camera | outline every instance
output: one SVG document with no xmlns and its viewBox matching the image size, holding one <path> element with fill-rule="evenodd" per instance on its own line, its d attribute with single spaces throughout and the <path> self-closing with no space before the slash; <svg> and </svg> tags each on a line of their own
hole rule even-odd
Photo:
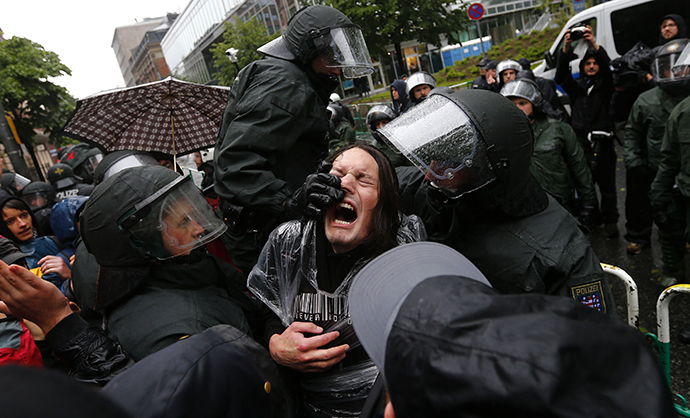
<svg viewBox="0 0 690 418">
<path fill-rule="evenodd" d="M 576 25 L 570 29 L 570 40 L 575 41 L 583 38 L 585 31 L 588 28 L 584 25 Z"/>
<path fill-rule="evenodd" d="M 225 52 L 225 54 L 231 62 L 237 62 L 237 54 L 239 51 L 240 50 L 230 47 L 232 48 L 228 48 Z"/>
</svg>

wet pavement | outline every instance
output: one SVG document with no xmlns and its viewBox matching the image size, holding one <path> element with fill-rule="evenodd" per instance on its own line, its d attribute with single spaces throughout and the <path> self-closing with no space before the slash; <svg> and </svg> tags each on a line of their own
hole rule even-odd
<svg viewBox="0 0 690 418">
<path fill-rule="evenodd" d="M 625 233 L 625 169 L 622 159 L 622 152 L 619 147 L 617 168 L 618 204 L 620 215 L 618 226 L 621 237 L 609 239 L 601 226 L 591 233 L 592 245 L 601 262 L 614 265 L 623 269 L 632 277 L 638 286 L 640 311 L 640 330 L 657 334 L 656 302 L 659 295 L 663 289 L 658 283 L 662 268 L 660 247 L 659 247 L 656 227 L 653 228 L 651 248 L 645 248 L 640 255 L 627 255 L 626 248 L 628 242 L 622 237 Z M 679 331 L 685 324 L 690 324 L 690 295 L 680 294 L 670 302 L 670 317 L 671 337 L 670 352 L 672 368 L 671 373 L 674 392 L 678 393 L 686 398 L 690 398 L 690 346 L 677 340 Z M 612 276 L 611 280 L 620 318 L 627 321 L 626 302 L 626 288 L 620 280 Z M 690 271 L 688 265 L 690 255 L 686 259 L 686 271 Z"/>
</svg>

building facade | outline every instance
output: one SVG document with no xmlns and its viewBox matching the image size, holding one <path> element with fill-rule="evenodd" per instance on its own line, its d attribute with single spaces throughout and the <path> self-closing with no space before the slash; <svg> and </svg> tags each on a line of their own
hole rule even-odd
<svg viewBox="0 0 690 418">
<path fill-rule="evenodd" d="M 162 51 L 169 66 L 172 74 L 201 84 L 212 83 L 213 65 L 213 57 L 210 50 L 212 45 L 223 40 L 224 23 L 237 17 L 243 21 L 256 17 L 266 26 L 268 34 L 273 34 L 280 31 L 286 27 L 290 16 L 298 10 L 298 4 L 296 0 L 191 0 L 185 9 L 180 15 L 161 42 Z"/>
<path fill-rule="evenodd" d="M 147 33 L 166 23 L 169 16 L 155 18 L 145 18 L 144 20 L 133 25 L 118 27 L 115 30 L 113 40 L 111 45 L 115 54 L 127 88 L 137 84 L 133 69 L 133 55 L 137 50 Z"/>
<path fill-rule="evenodd" d="M 151 30 L 147 31 L 140 43 L 132 52 L 131 67 L 134 78 L 137 85 L 160 80 L 166 78 L 170 75 L 170 71 L 165 59 L 160 43 L 170 27 L 177 17 L 177 14 L 168 14 L 166 20 L 162 24 Z"/>
</svg>

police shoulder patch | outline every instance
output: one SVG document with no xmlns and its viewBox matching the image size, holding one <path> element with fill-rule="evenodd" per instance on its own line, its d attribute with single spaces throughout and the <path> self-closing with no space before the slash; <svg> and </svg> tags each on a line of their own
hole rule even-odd
<svg viewBox="0 0 690 418">
<path fill-rule="evenodd" d="M 603 287 L 601 281 L 596 281 L 588 283 L 570 287 L 572 297 L 579 302 L 589 307 L 597 310 L 601 312 L 606 312 L 606 305 L 604 299 Z"/>
</svg>

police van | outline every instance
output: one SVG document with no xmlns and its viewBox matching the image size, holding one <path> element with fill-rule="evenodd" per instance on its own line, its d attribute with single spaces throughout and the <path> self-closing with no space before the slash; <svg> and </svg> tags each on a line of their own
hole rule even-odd
<svg viewBox="0 0 690 418">
<path fill-rule="evenodd" d="M 534 75 L 550 79 L 555 77 L 558 50 L 563 48 L 565 33 L 567 29 L 584 25 L 591 26 L 597 43 L 605 48 L 608 55 L 612 60 L 624 54 L 640 41 L 650 48 L 656 47 L 659 43 L 661 18 L 669 14 L 678 14 L 684 18 L 686 25 L 690 22 L 690 1 L 686 0 L 613 0 L 587 9 L 573 16 L 563 28 L 550 49 L 546 52 L 544 61 L 534 69 Z M 580 57 L 586 52 L 588 45 L 582 38 L 572 42 L 573 51 Z M 576 79 L 579 75 L 579 58 L 571 62 L 571 70 Z"/>
</svg>

